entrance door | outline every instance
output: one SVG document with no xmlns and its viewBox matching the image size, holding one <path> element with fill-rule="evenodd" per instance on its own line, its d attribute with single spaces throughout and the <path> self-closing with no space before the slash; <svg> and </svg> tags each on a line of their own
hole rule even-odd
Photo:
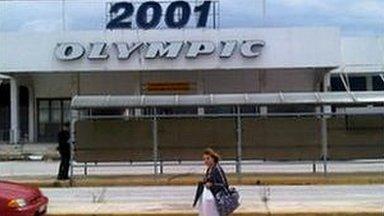
<svg viewBox="0 0 384 216">
<path fill-rule="evenodd" d="M 9 141 L 10 118 L 10 85 L 7 83 L 1 82 L 0 85 L 0 142 L 5 142 Z"/>
<path fill-rule="evenodd" d="M 10 137 L 10 84 L 3 81 L 0 85 L 0 142 L 8 142 Z M 28 139 L 28 115 L 29 97 L 29 93 L 28 88 L 24 86 L 20 86 L 19 89 L 19 128 L 20 142 L 26 142 Z"/>
</svg>

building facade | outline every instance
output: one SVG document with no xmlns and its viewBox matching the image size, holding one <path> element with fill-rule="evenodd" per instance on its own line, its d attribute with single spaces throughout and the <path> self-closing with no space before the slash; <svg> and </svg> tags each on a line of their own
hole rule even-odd
<svg viewBox="0 0 384 216">
<path fill-rule="evenodd" d="M 87 31 L 61 32 L 45 34 L 0 33 L 0 72 L 1 76 L 0 93 L 0 140 L 6 143 L 55 143 L 57 131 L 65 124 L 70 122 L 70 106 L 71 98 L 76 95 L 186 95 L 252 93 L 301 92 L 342 91 L 384 91 L 384 38 L 342 38 L 337 28 L 312 27 L 314 28 L 264 28 L 242 29 L 206 29 Z M 207 108 L 197 109 L 164 109 L 159 111 L 165 113 L 193 113 L 197 112 L 214 113 L 232 112 L 228 107 Z M 308 108 L 304 106 L 282 108 L 267 107 L 263 112 L 306 112 Z M 145 113 L 145 109 L 136 110 L 107 110 L 99 111 L 94 109 L 95 114 L 111 114 L 125 112 L 135 115 Z M 262 111 L 251 107 L 256 112 Z"/>
</svg>

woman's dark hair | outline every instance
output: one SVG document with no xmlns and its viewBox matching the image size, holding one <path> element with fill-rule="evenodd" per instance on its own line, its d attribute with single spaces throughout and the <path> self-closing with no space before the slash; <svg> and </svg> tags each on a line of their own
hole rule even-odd
<svg viewBox="0 0 384 216">
<path fill-rule="evenodd" d="M 204 155 L 208 155 L 213 158 L 214 162 L 217 163 L 218 163 L 220 159 L 220 155 L 213 150 L 214 149 L 208 148 L 206 149 L 205 149 L 203 153 Z"/>
</svg>

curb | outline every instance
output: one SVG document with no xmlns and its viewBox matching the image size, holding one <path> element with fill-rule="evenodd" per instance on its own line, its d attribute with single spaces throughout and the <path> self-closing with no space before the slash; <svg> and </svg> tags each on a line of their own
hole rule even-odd
<svg viewBox="0 0 384 216">
<path fill-rule="evenodd" d="M 311 212 L 307 213 L 303 212 L 297 213 L 263 213 L 252 212 L 248 213 L 236 213 L 232 215 L 235 216 L 380 216 L 384 215 L 382 213 L 366 212 L 340 212 L 318 213 L 313 213 Z M 197 214 L 195 213 L 131 213 L 123 214 L 125 213 L 107 214 L 100 214 L 94 213 L 92 214 L 49 214 L 46 216 L 197 216 Z"/>
<path fill-rule="evenodd" d="M 149 175 L 114 176 L 87 176 L 75 177 L 73 181 L 58 181 L 51 177 L 34 177 L 32 180 L 24 177 L 18 177 L 10 178 L 9 180 L 37 187 L 75 187 L 128 186 L 189 186 L 194 185 L 201 179 L 201 175 L 191 174 L 177 174 L 171 175 L 161 175 L 157 176 Z M 384 176 L 380 173 L 333 173 L 326 176 L 322 174 L 305 174 L 301 173 L 279 174 L 257 174 L 244 174 L 243 175 L 229 174 L 228 178 L 231 185 L 363 185 L 384 184 Z"/>
</svg>

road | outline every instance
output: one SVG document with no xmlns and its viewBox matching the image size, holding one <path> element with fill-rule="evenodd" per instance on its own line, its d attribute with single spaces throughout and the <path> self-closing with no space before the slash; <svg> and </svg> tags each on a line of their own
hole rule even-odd
<svg viewBox="0 0 384 216">
<path fill-rule="evenodd" d="M 241 195 L 242 205 L 238 212 L 256 212 L 265 213 L 269 211 L 274 213 L 325 212 L 367 212 L 384 213 L 384 185 L 368 185 L 364 186 L 274 186 L 270 187 L 250 186 L 238 186 Z M 175 187 L 163 186 L 158 186 L 154 187 L 119 187 L 97 188 L 42 188 L 43 192 L 49 197 L 50 201 L 49 212 L 58 214 L 83 213 L 89 214 L 96 213 L 123 213 L 184 212 L 190 212 L 197 211 L 191 208 L 194 192 L 194 187 L 186 186 Z M 267 197 L 269 201 L 266 203 L 262 201 L 262 197 Z"/>
<path fill-rule="evenodd" d="M 59 165 L 57 161 L 10 161 L 8 162 L 0 162 L 0 177 L 25 176 L 55 176 Z M 274 173 L 307 173 L 312 172 L 312 162 L 273 162 L 251 161 L 254 163 L 246 162 L 245 161 L 242 167 L 243 172 Z M 330 162 L 328 168 L 330 172 L 384 172 L 384 160 L 379 160 L 375 161 L 365 161 L 343 162 Z M 126 175 L 133 174 L 153 174 L 153 167 L 151 163 L 147 163 L 146 166 L 132 166 L 128 164 L 123 167 L 106 167 L 88 168 L 88 174 L 122 174 Z M 204 169 L 201 162 L 189 162 L 189 165 L 178 165 L 175 163 L 171 166 L 164 166 L 164 173 L 169 174 L 180 173 L 202 173 Z M 229 173 L 235 171 L 235 165 L 223 165 L 224 169 Z M 322 163 L 318 163 L 316 166 L 317 171 L 321 172 L 323 169 Z M 75 174 L 83 174 L 83 168 L 75 168 Z"/>
</svg>

